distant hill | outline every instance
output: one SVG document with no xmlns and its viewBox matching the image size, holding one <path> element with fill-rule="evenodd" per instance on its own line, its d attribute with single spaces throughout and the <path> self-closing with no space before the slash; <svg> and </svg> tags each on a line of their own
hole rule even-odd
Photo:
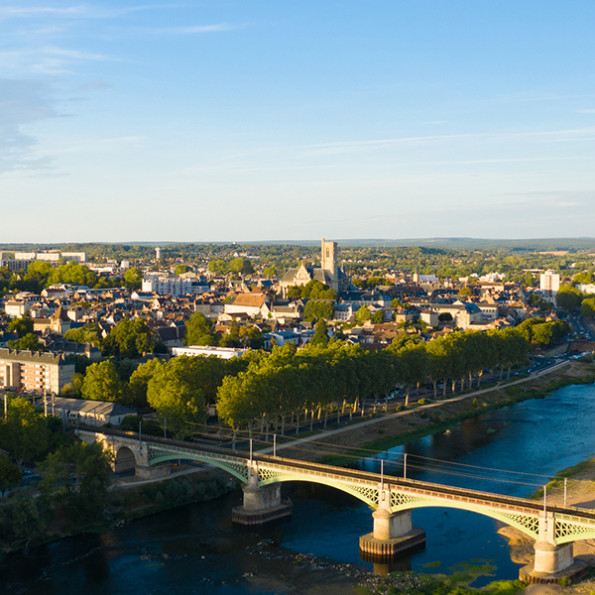
<svg viewBox="0 0 595 595">
<path fill-rule="evenodd" d="M 427 247 L 457 250 L 483 249 L 527 250 L 532 251 L 595 250 L 595 238 L 547 238 L 525 239 L 496 239 L 461 237 L 446 238 L 412 238 L 398 239 L 376 238 L 350 239 L 337 239 L 328 237 L 343 247 Z M 144 242 L 136 242 L 76 243 L 38 244 L 26 243 L 14 244 L 0 244 L 0 250 L 11 251 L 30 251 L 56 249 L 71 249 L 82 250 L 100 246 L 136 246 L 144 248 L 199 245 L 231 245 L 235 244 L 239 246 L 256 245 L 264 245 L 279 246 L 283 245 L 306 246 L 320 246 L 320 240 L 263 240 L 257 241 L 233 242 L 229 241 L 213 242 L 172 242 L 166 241 Z"/>
</svg>

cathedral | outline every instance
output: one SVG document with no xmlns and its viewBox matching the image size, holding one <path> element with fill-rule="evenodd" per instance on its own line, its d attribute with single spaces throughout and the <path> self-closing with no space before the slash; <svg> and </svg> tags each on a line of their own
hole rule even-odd
<svg viewBox="0 0 595 595">
<path fill-rule="evenodd" d="M 337 243 L 328 241 L 322 238 L 321 245 L 321 267 L 315 267 L 302 263 L 299 267 L 295 268 L 289 269 L 280 282 L 284 294 L 289 286 L 302 286 L 307 284 L 310 280 L 315 280 L 327 285 L 339 294 L 347 290 L 348 286 L 348 282 L 343 270 L 337 265 Z"/>
</svg>

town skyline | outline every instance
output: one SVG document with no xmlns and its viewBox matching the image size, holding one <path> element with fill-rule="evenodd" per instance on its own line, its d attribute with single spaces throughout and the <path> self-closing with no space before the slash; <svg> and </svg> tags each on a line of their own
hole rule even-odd
<svg viewBox="0 0 595 595">
<path fill-rule="evenodd" d="M 568 4 L 502 1 L 496 7 L 462 0 L 447 4 L 432 0 L 419 7 L 400 1 L 379 0 L 371 5 L 305 1 L 296 7 L 260 2 L 141 4 L 130 0 L 76 3 L 63 0 L 47 4 L 26 0 L 0 8 L 0 186 L 4 221 L 14 221 L 26 211 L 27 226 L 4 226 L 3 241 L 35 243 L 165 241 L 193 242 L 372 237 L 399 238 L 458 237 L 502 238 L 589 237 L 595 214 L 595 189 L 591 170 L 595 137 L 595 80 L 592 67 L 594 44 L 591 32 L 595 6 L 585 0 Z"/>
</svg>

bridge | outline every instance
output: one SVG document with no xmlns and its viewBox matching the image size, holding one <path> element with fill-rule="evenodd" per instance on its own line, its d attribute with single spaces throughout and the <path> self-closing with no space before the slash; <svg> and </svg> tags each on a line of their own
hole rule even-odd
<svg viewBox="0 0 595 595">
<path fill-rule="evenodd" d="M 534 540 L 535 559 L 533 565 L 520 570 L 521 579 L 530 582 L 555 582 L 564 576 L 573 578 L 587 570 L 585 564 L 573 556 L 573 543 L 579 540 L 595 538 L 595 511 L 568 506 L 550 506 L 538 501 L 461 488 L 262 454 L 247 454 L 226 449 L 152 437 L 141 438 L 135 434 L 105 429 L 100 432 L 76 429 L 78 437 L 87 442 L 101 441 L 114 455 L 115 472 L 134 470 L 139 478 L 163 477 L 170 471 L 165 462 L 182 459 L 197 461 L 220 468 L 243 482 L 243 506 L 233 509 L 233 522 L 246 525 L 257 525 L 291 515 L 291 504 L 281 499 L 281 483 L 291 481 L 302 481 L 320 483 L 345 492 L 366 503 L 373 511 L 373 532 L 360 537 L 360 549 L 363 558 L 372 561 L 386 560 L 425 544 L 425 531 L 412 526 L 411 510 L 424 507 L 447 507 L 470 511 L 490 517 L 515 528 Z"/>
</svg>

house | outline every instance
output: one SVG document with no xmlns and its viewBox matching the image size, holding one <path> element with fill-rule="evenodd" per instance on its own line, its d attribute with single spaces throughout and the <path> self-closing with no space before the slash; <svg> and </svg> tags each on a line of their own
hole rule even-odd
<svg viewBox="0 0 595 595">
<path fill-rule="evenodd" d="M 258 317 L 267 318 L 271 312 L 266 294 L 260 293 L 239 293 L 230 304 L 225 304 L 224 313 L 229 315 L 240 314 L 246 314 L 251 317 Z"/>
</svg>

